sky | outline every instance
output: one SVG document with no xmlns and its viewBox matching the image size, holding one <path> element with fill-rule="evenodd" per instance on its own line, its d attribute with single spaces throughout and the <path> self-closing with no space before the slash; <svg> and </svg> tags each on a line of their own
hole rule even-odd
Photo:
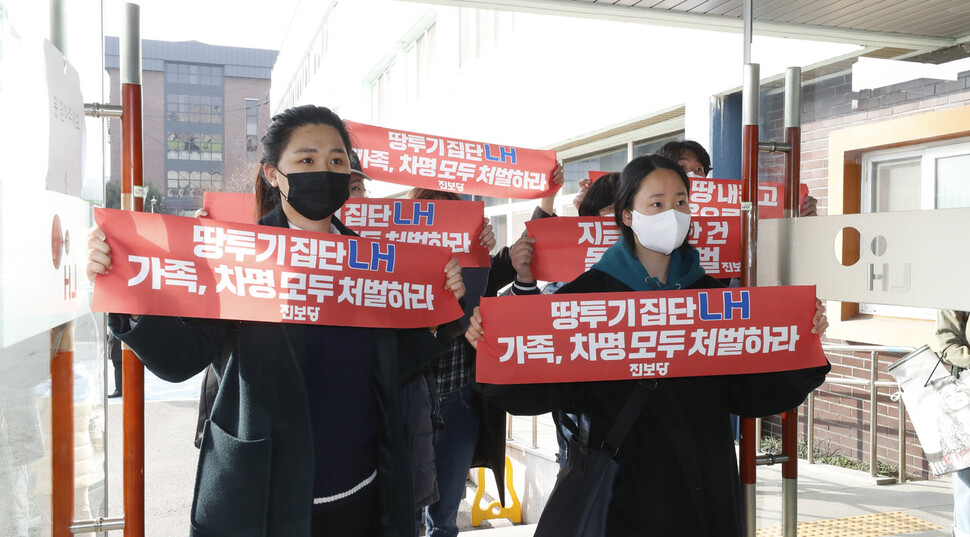
<svg viewBox="0 0 970 537">
<path fill-rule="evenodd" d="M 213 45 L 234 46 L 278 50 L 288 29 L 299 0 L 138 0 L 133 2 L 140 5 L 141 30 L 143 39 L 174 41 L 197 41 Z M 125 2 L 118 0 L 105 0 L 105 34 L 118 35 Z"/>
</svg>

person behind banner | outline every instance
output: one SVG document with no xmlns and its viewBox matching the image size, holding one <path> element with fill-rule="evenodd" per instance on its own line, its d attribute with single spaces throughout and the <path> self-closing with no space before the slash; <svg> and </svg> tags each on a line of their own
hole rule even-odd
<svg viewBox="0 0 970 537">
<path fill-rule="evenodd" d="M 109 325 L 116 337 L 129 345 L 149 370 L 167 381 L 181 382 L 213 364 L 220 377 L 218 392 L 203 434 L 191 515 L 191 535 L 278 536 L 282 537 L 327 535 L 412 537 L 415 509 L 437 499 L 430 445 L 418 439 L 431 434 L 429 390 L 420 372 L 442 349 L 428 329 L 385 329 L 110 314 Z M 308 105 L 292 108 L 274 116 L 262 140 L 263 154 L 256 178 L 256 202 L 260 225 L 353 235 L 333 214 L 349 197 L 351 141 L 341 119 L 327 108 Z M 86 272 L 91 281 L 111 268 L 111 250 L 100 228 L 91 231 Z M 458 263 L 452 259 L 444 269 L 444 289 L 460 298 L 465 293 Z"/>
<path fill-rule="evenodd" d="M 510 250 L 510 259 L 516 275 L 511 288 L 511 295 L 536 294 L 538 290 L 538 284 L 531 271 L 531 266 L 534 250 L 535 238 L 525 235 L 516 240 Z M 612 207 L 617 188 L 619 174 L 614 172 L 603 175 L 589 187 L 578 207 L 578 215 L 582 217 L 595 216 L 608 216 L 612 214 Z M 542 294 L 552 294 L 567 282 L 552 282 L 543 287 Z"/>
<path fill-rule="evenodd" d="M 614 172 L 603 175 L 581 192 L 581 200 L 577 205 L 579 217 L 596 216 L 612 216 L 615 195 L 620 174 Z M 535 238 L 528 236 L 523 236 L 517 240 L 510 250 L 510 258 L 516 273 L 510 293 L 511 296 L 534 294 L 538 293 L 538 283 L 531 273 L 531 264 L 534 251 Z M 559 449 L 557 461 L 561 467 L 565 465 L 567 454 L 567 446 L 576 418 L 574 414 L 562 411 L 554 411 L 553 416 Z M 542 288 L 541 294 L 552 294 L 569 282 L 550 282 Z"/>
<path fill-rule="evenodd" d="M 689 176 L 706 178 L 713 169 L 711 158 L 709 154 L 700 143 L 692 140 L 669 141 L 657 150 L 657 154 L 678 162 Z M 818 200 L 812 196 L 808 195 L 802 201 L 799 213 L 801 217 L 818 215 L 817 208 Z"/>
<path fill-rule="evenodd" d="M 359 157 L 355 151 L 351 151 L 349 154 L 351 165 L 351 177 L 349 187 L 350 193 L 350 197 L 367 197 L 367 190 L 363 179 L 371 180 L 372 178 L 364 172 L 363 172 Z"/>
<path fill-rule="evenodd" d="M 615 490 L 606 521 L 606 536 L 676 535 L 681 537 L 738 536 L 742 534 L 741 493 L 729 413 L 752 417 L 771 415 L 797 407 L 812 390 L 821 384 L 831 365 L 821 367 L 776 373 L 617 381 L 509 385 L 486 385 L 486 392 L 512 414 L 534 415 L 557 410 L 569 410 L 589 420 L 589 446 L 601 446 L 628 399 L 642 381 L 646 388 L 646 403 L 639 412 L 624 443 L 610 447 L 619 466 Z M 687 242 L 690 214 L 688 199 L 690 182 L 682 167 L 665 157 L 651 155 L 635 158 L 621 172 L 613 214 L 622 236 L 590 270 L 559 290 L 558 294 L 602 292 L 659 291 L 724 287 L 703 272 L 697 251 Z M 489 323 L 476 310 L 465 337 L 476 347 Z M 821 302 L 816 300 L 812 333 L 821 334 L 828 325 Z"/>
<path fill-rule="evenodd" d="M 470 468 L 487 467 L 492 471 L 501 501 L 504 505 L 506 413 L 491 402 L 480 398 L 475 381 L 475 351 L 464 336 L 468 321 L 481 296 L 487 295 L 490 281 L 493 285 L 503 278 L 503 261 L 492 258 L 492 268 L 464 268 L 462 274 L 466 287 L 463 306 L 466 316 L 438 329 L 436 336 L 449 350 L 431 362 L 432 380 L 432 397 L 435 409 L 434 432 L 435 472 L 438 482 L 439 500 L 427 507 L 419 518 L 424 519 L 428 537 L 455 537 L 459 532 L 457 517 L 462 499 L 465 495 L 467 476 Z M 406 194 L 409 199 L 462 201 L 456 193 L 414 187 Z M 490 252 L 495 245 L 494 235 L 486 217 L 479 241 Z M 511 278 L 504 276 L 505 284 Z"/>
<path fill-rule="evenodd" d="M 952 366 L 954 375 L 966 375 L 965 371 L 970 367 L 970 332 L 968 332 L 968 312 L 949 310 L 939 310 L 937 316 L 935 349 L 946 363 Z M 953 516 L 953 537 L 970 537 L 970 467 L 952 473 L 954 509 Z M 946 390 L 953 393 L 950 399 L 961 403 L 947 402 L 952 412 L 960 410 L 966 411 L 967 402 L 965 394 L 959 393 L 955 383 Z M 950 424 L 945 431 L 941 431 L 941 437 L 947 434 L 955 434 L 957 428 Z M 966 428 L 960 428 L 964 435 L 968 432 Z"/>
</svg>

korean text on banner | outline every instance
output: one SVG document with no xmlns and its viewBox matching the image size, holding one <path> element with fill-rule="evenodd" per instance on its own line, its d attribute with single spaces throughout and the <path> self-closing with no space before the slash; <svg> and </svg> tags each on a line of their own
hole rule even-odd
<svg viewBox="0 0 970 537">
<path fill-rule="evenodd" d="M 529 236 L 536 239 L 531 267 L 532 273 L 537 279 L 547 281 L 570 281 L 591 268 L 602 256 L 607 249 L 622 236 L 613 217 L 580 217 L 576 218 L 549 218 L 529 221 L 525 223 Z M 741 255 L 740 242 L 740 217 L 692 217 L 690 242 L 699 252 L 701 264 L 707 274 L 716 278 L 729 278 L 739 276 Z"/>
<path fill-rule="evenodd" d="M 416 245 L 383 243 L 360 237 L 309 232 L 283 228 L 95 208 L 95 218 L 112 250 L 112 270 L 96 279 L 92 310 L 106 312 L 330 325 L 408 328 L 436 326 L 458 318 L 463 314 L 454 294 L 446 290 L 444 268 L 450 256 L 444 249 Z"/>
<path fill-rule="evenodd" d="M 203 194 L 203 206 L 208 214 L 207 218 L 215 220 L 253 224 L 257 221 L 254 210 L 255 206 L 255 194 L 249 193 L 211 192 L 207 191 Z"/>
<path fill-rule="evenodd" d="M 736 180 L 704 178 L 691 178 L 690 202 L 691 212 L 694 217 L 729 217 L 740 216 L 740 201 L 742 185 L 742 181 Z M 759 184 L 758 191 L 758 206 L 759 218 L 780 218 L 784 216 L 784 186 L 779 183 L 770 183 L 764 182 Z"/>
<path fill-rule="evenodd" d="M 477 352 L 477 379 L 483 383 L 508 384 L 622 380 L 646 378 L 683 377 L 773 372 L 823 366 L 826 362 L 819 336 L 811 333 L 816 300 L 814 286 L 735 288 L 681 291 L 535 295 L 511 298 L 483 298 L 481 306 L 484 339 L 479 341 Z"/>
<path fill-rule="evenodd" d="M 480 244 L 478 238 L 484 227 L 484 202 L 475 201 L 399 199 L 362 198 L 352 198 L 345 203 L 338 214 L 341 221 L 361 236 L 385 242 L 416 244 L 445 248 L 464 267 L 490 267 L 491 262 L 488 250 Z"/>
<path fill-rule="evenodd" d="M 348 121 L 344 121 L 356 143 L 363 171 L 374 179 L 435 190 L 513 199 L 536 199 L 555 193 L 560 186 L 550 180 L 557 166 L 556 152 L 455 139 L 379 127 Z"/>
</svg>

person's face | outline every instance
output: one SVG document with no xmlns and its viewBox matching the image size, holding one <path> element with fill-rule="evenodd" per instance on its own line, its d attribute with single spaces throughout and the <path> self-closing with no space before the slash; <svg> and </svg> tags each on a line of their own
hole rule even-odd
<svg viewBox="0 0 970 537">
<path fill-rule="evenodd" d="M 363 177 L 361 175 L 352 172 L 349 185 L 350 191 L 350 197 L 366 197 L 367 193 Z"/>
<path fill-rule="evenodd" d="M 280 189 L 284 196 L 289 196 L 289 185 L 287 179 L 283 174 L 320 171 L 336 172 L 349 174 L 351 170 L 345 146 L 338 130 L 329 125 L 306 125 L 293 130 L 276 168 L 269 164 L 264 165 L 264 174 L 271 185 Z M 287 203 L 284 198 L 283 203 Z"/>
<path fill-rule="evenodd" d="M 687 188 L 679 175 L 673 170 L 659 168 L 646 175 L 641 181 L 639 188 L 634 197 L 632 209 L 645 215 L 656 215 L 671 209 L 690 214 Z M 622 215 L 623 221 L 627 226 L 632 226 L 632 214 L 630 210 L 624 210 Z"/>
<path fill-rule="evenodd" d="M 700 177 L 706 177 L 706 172 L 697 155 L 693 150 L 683 150 L 678 161 L 678 162 L 683 168 L 685 172 L 689 174 L 692 173 Z"/>
<path fill-rule="evenodd" d="M 967 407 L 970 403 L 970 397 L 967 393 L 954 383 L 944 385 L 940 389 L 940 394 L 943 399 L 945 405 L 949 410 L 954 411 Z"/>
</svg>

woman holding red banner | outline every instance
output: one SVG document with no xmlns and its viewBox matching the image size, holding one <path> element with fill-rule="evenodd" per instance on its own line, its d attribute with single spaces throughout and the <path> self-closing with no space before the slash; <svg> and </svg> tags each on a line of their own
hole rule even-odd
<svg viewBox="0 0 970 537">
<path fill-rule="evenodd" d="M 436 500 L 428 388 L 420 372 L 442 349 L 428 329 L 397 329 L 269 323 L 111 314 L 108 322 L 113 333 L 135 351 L 141 361 L 159 377 L 174 382 L 186 380 L 213 363 L 220 377 L 218 394 L 203 433 L 189 535 L 278 536 L 414 536 L 414 510 Z M 275 115 L 262 140 L 263 156 L 256 180 L 256 201 L 261 225 L 353 235 L 333 214 L 349 197 L 351 141 L 342 120 L 326 107 L 300 106 Z M 93 229 L 89 241 L 88 279 L 109 272 L 112 252 L 101 229 Z M 460 298 L 465 292 L 458 263 L 452 259 L 445 268 L 445 289 Z"/>
<path fill-rule="evenodd" d="M 605 523 L 607 536 L 677 535 L 683 537 L 741 536 L 741 496 L 730 413 L 753 417 L 771 415 L 794 408 L 823 380 L 830 367 L 776 373 L 621 381 L 489 386 L 486 391 L 512 414 L 531 415 L 560 410 L 576 413 L 588 427 L 588 446 L 609 451 L 619 468 Z M 557 293 L 651 291 L 723 287 L 720 283 L 705 274 L 696 251 L 686 240 L 690 223 L 689 195 L 690 181 L 680 165 L 664 157 L 652 155 L 635 158 L 622 170 L 613 212 L 623 236 L 586 272 Z M 476 311 L 465 337 L 476 347 L 488 322 Z M 615 423 L 632 419 L 626 438 L 613 446 L 606 441 Z M 822 333 L 828 325 L 821 302 L 816 302 L 813 333 Z M 569 458 L 577 457 L 578 442 L 570 441 Z M 543 534 L 543 518 L 549 524 L 554 514 L 541 518 L 536 535 Z M 584 491 L 571 490 L 563 494 L 583 495 Z"/>
</svg>

